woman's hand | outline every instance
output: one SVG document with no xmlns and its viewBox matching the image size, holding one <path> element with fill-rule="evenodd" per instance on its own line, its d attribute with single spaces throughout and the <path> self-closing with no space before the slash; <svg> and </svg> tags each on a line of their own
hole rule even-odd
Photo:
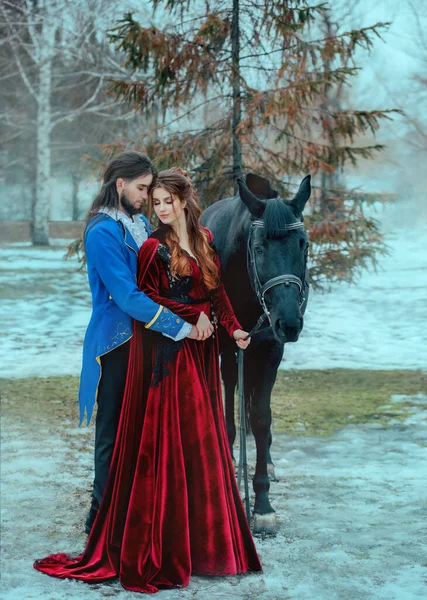
<svg viewBox="0 0 427 600">
<path fill-rule="evenodd" d="M 196 339 L 197 341 L 199 334 L 197 328 L 193 325 L 190 332 L 186 337 L 190 339 Z"/>
<path fill-rule="evenodd" d="M 246 341 L 245 339 L 248 335 L 248 333 L 240 329 L 233 331 L 233 337 L 236 341 L 238 347 L 244 350 L 247 348 L 251 341 L 249 337 Z"/>
<path fill-rule="evenodd" d="M 197 322 L 196 327 L 198 331 L 198 335 L 197 340 L 204 340 L 208 338 L 212 335 L 213 331 L 213 326 L 205 313 L 201 312 L 200 316 Z"/>
</svg>

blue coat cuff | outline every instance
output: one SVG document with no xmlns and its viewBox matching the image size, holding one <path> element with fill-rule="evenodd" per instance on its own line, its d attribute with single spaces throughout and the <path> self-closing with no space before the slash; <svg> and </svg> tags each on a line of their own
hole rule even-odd
<svg viewBox="0 0 427 600">
<path fill-rule="evenodd" d="M 159 309 L 153 319 L 145 325 L 145 328 L 165 334 L 170 337 L 175 338 L 185 322 L 183 319 L 177 316 L 168 309 L 164 307 L 160 306 Z"/>
<path fill-rule="evenodd" d="M 183 325 L 181 329 L 178 333 L 173 339 L 175 340 L 173 341 L 180 341 L 188 336 L 189 334 L 192 330 L 192 325 L 185 321 L 183 321 Z"/>
</svg>

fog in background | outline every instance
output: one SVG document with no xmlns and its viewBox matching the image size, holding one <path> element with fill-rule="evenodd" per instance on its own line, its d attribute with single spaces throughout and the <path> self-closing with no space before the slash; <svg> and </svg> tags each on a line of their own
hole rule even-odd
<svg viewBox="0 0 427 600">
<path fill-rule="evenodd" d="M 348 186 L 362 186 L 363 190 L 394 194 L 395 207 L 377 213 L 388 230 L 395 225 L 413 221 L 413 210 L 417 212 L 417 223 L 426 222 L 425 193 L 426 186 L 427 130 L 427 91 L 427 7 L 421 0 L 387 1 L 358 0 L 354 3 L 342 0 L 333 5 L 333 16 L 338 16 L 343 28 L 367 27 L 377 22 L 392 22 L 389 30 L 383 33 L 383 40 L 377 39 L 370 53 L 358 51 L 357 62 L 361 69 L 353 84 L 345 93 L 344 105 L 368 109 L 401 108 L 406 114 L 383 123 L 374 141 L 367 138 L 362 141 L 386 144 L 388 148 L 375 160 L 359 162 L 357 168 L 347 168 L 343 176 Z M 50 220 L 82 219 L 96 191 L 98 184 L 84 155 L 100 156 L 99 144 L 111 143 L 118 137 L 139 134 L 148 124 L 125 106 L 117 106 L 112 96 L 107 95 L 108 76 L 123 71 L 119 55 L 115 55 L 113 46 L 106 41 L 106 33 L 126 11 L 135 11 L 136 17 L 146 24 L 152 20 L 150 2 L 114 2 L 107 0 L 80 1 L 73 4 L 63 18 L 61 41 L 58 52 L 63 52 L 70 73 L 55 77 L 54 112 L 59 114 L 59 121 L 52 131 L 52 198 Z M 20 66 L 29 79 L 36 76 L 29 60 L 26 64 L 21 56 L 21 65 L 13 67 L 17 74 L 14 78 L 9 66 L 8 77 L 3 77 L 0 98 L 3 102 L 1 120 L 1 157 L 2 162 L 0 220 L 31 220 L 34 195 L 34 161 L 36 149 L 34 138 L 35 101 L 22 77 Z M 96 67 L 97 71 L 91 82 L 90 77 L 74 75 L 79 70 L 89 72 Z M 157 11 L 154 20 L 158 25 L 166 20 L 161 11 Z M 89 32 L 85 39 L 74 34 L 80 28 Z M 20 31 L 18 21 L 5 32 Z M 85 57 L 79 56 L 77 43 L 85 50 Z M 96 91 L 96 98 L 80 111 Z M 10 1 L 0 0 L 4 8 Z"/>
<path fill-rule="evenodd" d="M 334 7 L 343 29 L 366 27 L 379 22 L 391 22 L 390 28 L 377 40 L 370 54 L 359 51 L 358 62 L 361 70 L 342 99 L 343 106 L 369 110 L 399 108 L 406 113 L 384 122 L 374 139 L 355 140 L 361 144 L 384 143 L 387 149 L 374 160 L 361 160 L 356 168 L 347 168 L 341 176 L 344 184 L 371 192 L 386 192 L 391 198 L 387 205 L 375 204 L 371 209 L 385 232 L 390 255 L 379 259 L 379 272 L 364 272 L 357 285 L 333 284 L 329 294 L 312 293 L 300 342 L 286 345 L 283 367 L 288 368 L 425 368 L 427 361 L 425 323 L 427 319 L 425 292 L 427 284 L 427 110 L 427 6 L 420 0 L 340 1 Z M 97 0 L 76 0 L 63 18 L 64 33 L 59 48 L 69 72 L 55 77 L 54 111 L 59 122 L 52 131 L 52 164 L 53 190 L 50 214 L 52 220 L 83 219 L 99 185 L 84 155 L 102 157 L 96 144 L 109 143 L 122 136 L 134 137 L 150 128 L 142 118 L 106 94 L 108 73 L 125 76 L 120 58 L 105 41 L 106 33 L 126 11 L 134 9 L 141 22 L 150 23 L 150 3 Z M 2 307 L 6 316 L 3 333 L 4 355 L 3 376 L 22 377 L 33 375 L 78 374 L 81 366 L 81 347 L 91 308 L 90 294 L 85 273 L 78 271 L 77 261 L 63 261 L 64 249 L 44 249 L 32 248 L 18 243 L 0 248 L 0 282 L 3 292 Z M 34 194 L 34 100 L 22 77 L 3 78 L 0 96 L 4 100 L 1 117 L 3 143 L 0 156 L 4 162 L 1 185 L 0 221 L 31 219 Z M 76 14 L 83 8 L 84 18 L 79 17 L 76 37 Z M 154 20 L 160 24 L 165 18 L 159 10 Z M 13 96 L 9 85 L 12 80 L 17 87 Z M 87 23 L 87 5 L 91 7 L 90 19 Z M 313 178 L 315 186 L 321 183 L 318 175 Z M 74 47 L 78 41 L 84 51 Z"/>
<path fill-rule="evenodd" d="M 348 169 L 347 182 L 351 185 L 362 185 L 364 190 L 377 192 L 384 191 L 395 195 L 391 204 L 379 212 L 385 231 L 407 227 L 425 227 L 427 222 L 427 117 L 425 108 L 427 104 L 427 4 L 421 1 L 394 2 L 364 0 L 356 3 L 355 12 L 361 27 L 376 21 L 391 21 L 391 26 L 383 36 L 384 41 L 377 40 L 370 55 L 360 58 L 359 64 L 362 68 L 353 90 L 360 103 L 369 110 L 377 107 L 400 108 L 406 115 L 396 115 L 392 122 L 383 123 L 376 137 L 377 142 L 386 145 L 386 149 L 373 161 L 360 161 L 357 169 Z"/>
</svg>

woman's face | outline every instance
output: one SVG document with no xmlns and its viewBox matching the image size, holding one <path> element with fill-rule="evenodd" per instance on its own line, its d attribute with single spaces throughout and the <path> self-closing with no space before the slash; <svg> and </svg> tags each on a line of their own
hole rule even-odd
<svg viewBox="0 0 427 600">
<path fill-rule="evenodd" d="M 178 197 L 172 194 L 163 188 L 159 187 L 154 189 L 152 193 L 153 207 L 156 215 L 159 219 L 161 223 L 172 226 L 176 226 L 180 223 L 185 221 L 184 205 L 179 199 Z"/>
</svg>

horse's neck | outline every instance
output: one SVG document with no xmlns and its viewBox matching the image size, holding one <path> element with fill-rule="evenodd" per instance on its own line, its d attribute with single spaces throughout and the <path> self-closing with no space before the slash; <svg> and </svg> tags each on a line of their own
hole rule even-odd
<svg viewBox="0 0 427 600">
<path fill-rule="evenodd" d="M 238 318 L 252 321 L 257 319 L 262 311 L 261 307 L 255 293 L 252 288 L 248 272 L 246 245 L 246 240 L 233 254 L 228 257 L 226 267 L 222 269 L 223 273 L 223 278 L 226 290 Z"/>
<path fill-rule="evenodd" d="M 252 328 L 262 312 L 261 306 L 251 286 L 248 272 L 247 257 L 247 244 L 250 226 L 250 216 L 242 201 L 231 198 L 209 208 L 205 224 L 212 230 L 214 237 L 214 244 L 221 262 L 222 277 L 227 292 L 237 317 L 241 321 L 243 326 Z"/>
</svg>

